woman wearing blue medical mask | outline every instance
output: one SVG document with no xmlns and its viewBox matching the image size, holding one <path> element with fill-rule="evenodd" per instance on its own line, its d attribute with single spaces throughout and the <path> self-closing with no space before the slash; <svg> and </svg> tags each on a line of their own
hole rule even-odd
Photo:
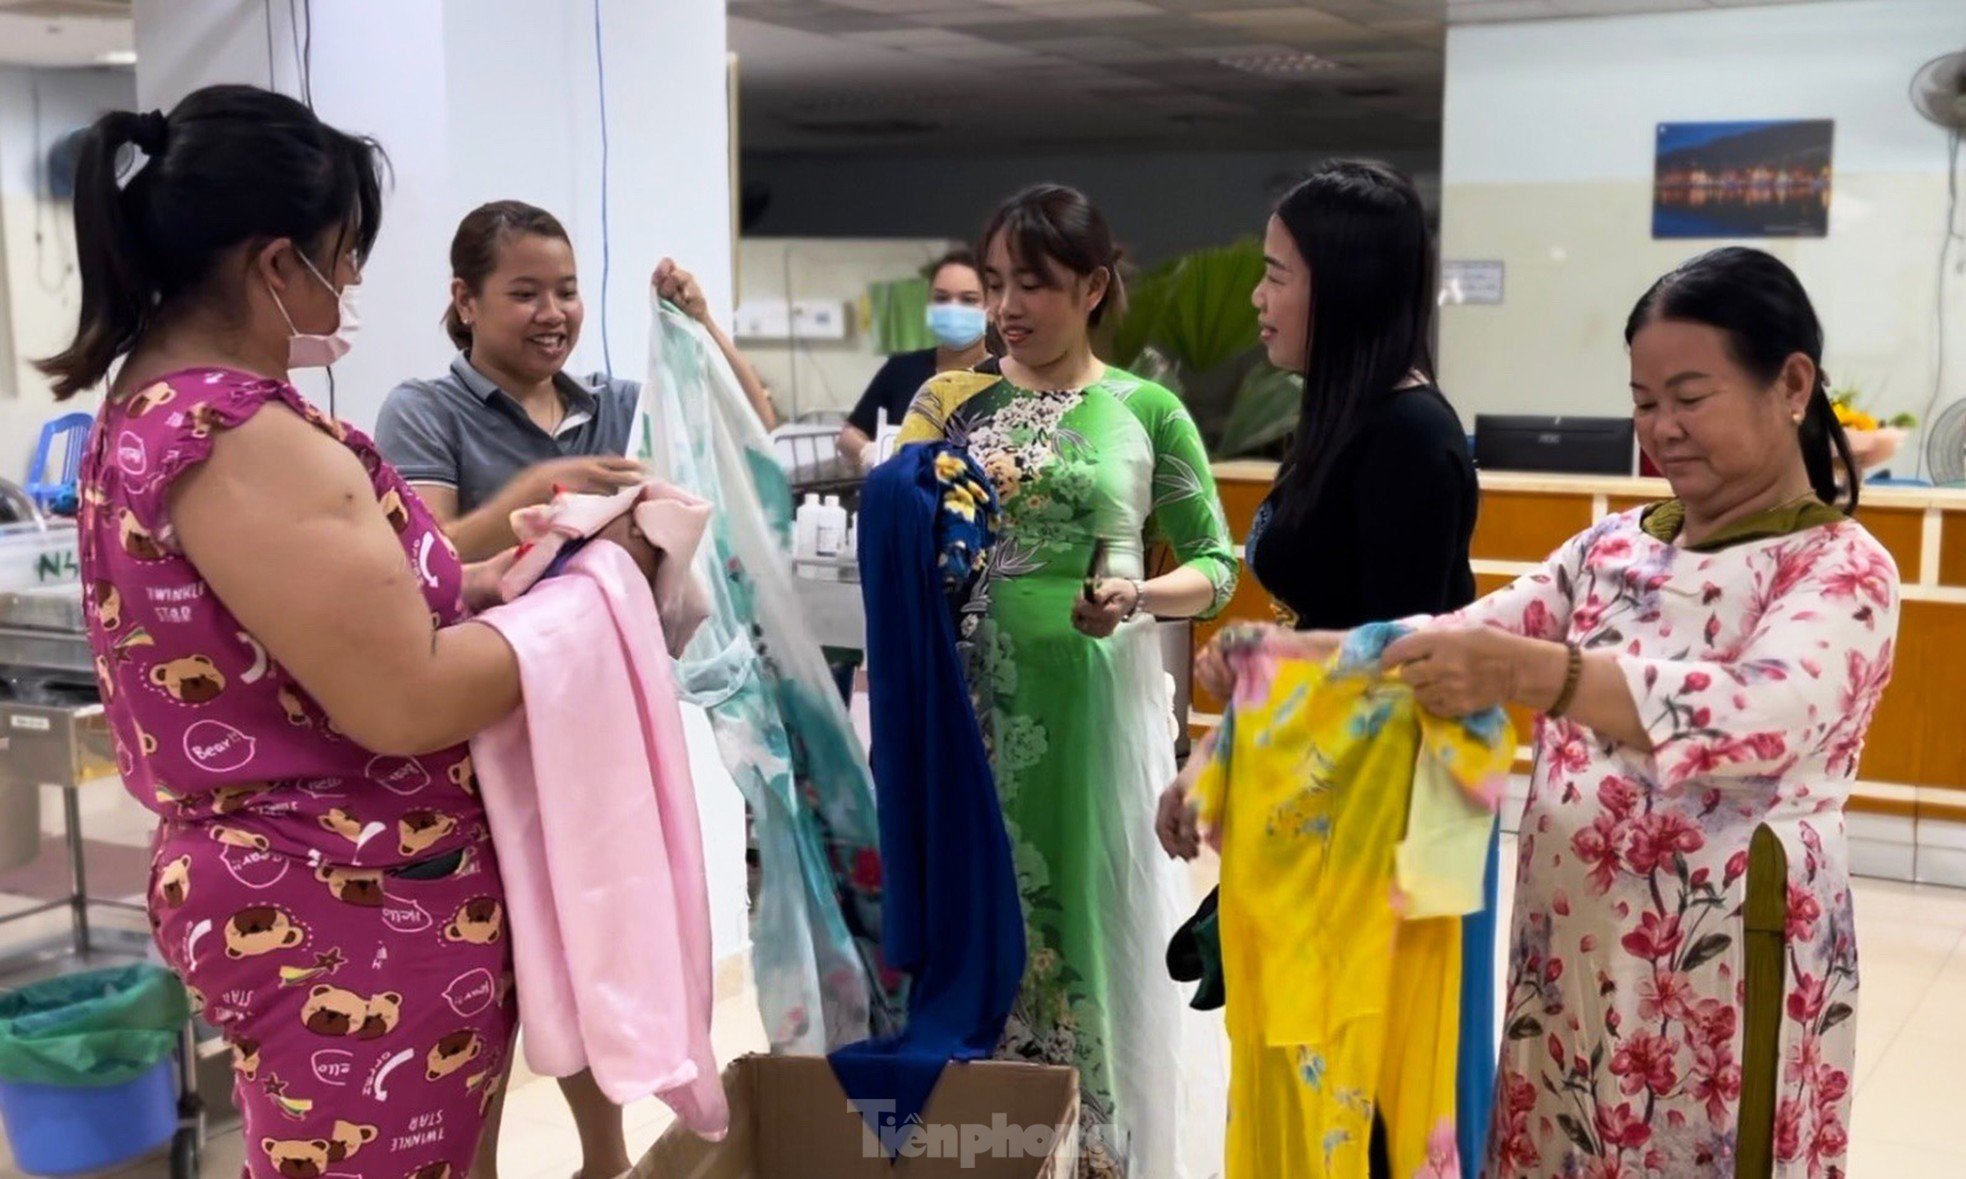
<svg viewBox="0 0 1966 1179">
<path fill-rule="evenodd" d="M 871 466 L 873 437 L 878 432 L 880 411 L 885 409 L 888 423 L 898 426 L 919 389 L 939 372 L 973 368 L 989 356 L 985 338 L 987 327 L 981 274 L 973 252 L 959 247 L 940 257 L 929 270 L 931 294 L 926 323 L 938 342 L 933 348 L 890 356 L 868 386 L 836 440 L 840 455 L 856 468 Z"/>
</svg>

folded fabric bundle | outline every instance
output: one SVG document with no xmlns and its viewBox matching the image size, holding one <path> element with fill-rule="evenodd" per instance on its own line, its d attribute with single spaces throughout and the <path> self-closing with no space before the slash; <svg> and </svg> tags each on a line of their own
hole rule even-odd
<svg viewBox="0 0 1966 1179">
<path fill-rule="evenodd" d="M 1361 627 L 1329 666 L 1276 658 L 1261 646 L 1233 646 L 1227 653 L 1237 686 L 1191 798 L 1222 859 L 1219 915 L 1233 1071 L 1227 1177 L 1366 1179 L 1377 1122 L 1393 1175 L 1460 1175 L 1462 914 L 1480 907 L 1493 815 L 1515 748 L 1507 718 L 1497 710 L 1458 720 L 1436 719 L 1420 709 L 1410 689 L 1380 673 L 1380 657 L 1402 627 Z"/>
<path fill-rule="evenodd" d="M 721 1138 L 730 1118 L 710 1040 L 714 991 L 709 908 L 699 821 L 671 661 L 649 583 L 623 549 L 603 543 L 574 552 L 563 575 L 540 580 L 528 594 L 479 617 L 506 638 L 518 657 L 524 705 L 471 740 L 472 754 L 505 888 L 527 1060 L 536 1073 L 563 1078 L 587 1069 L 608 1098 L 624 1105 L 654 1093 L 674 1108 L 686 1126 L 705 1137 Z M 668 553 L 685 568 L 693 551 Z"/>
<path fill-rule="evenodd" d="M 606 495 L 559 491 L 549 504 L 523 508 L 511 515 L 511 525 L 521 543 L 516 561 L 499 580 L 500 595 L 507 603 L 519 598 L 575 549 L 624 514 L 631 512 L 637 529 L 664 558 L 657 566 L 653 588 L 670 656 L 678 656 L 710 612 L 708 594 L 691 570 L 691 562 L 710 520 L 710 504 L 671 484 L 652 480 Z"/>
<path fill-rule="evenodd" d="M 1400 889 L 1422 905 L 1462 914 L 1461 1024 L 1459 1030 L 1456 1131 L 1462 1160 L 1484 1159 L 1492 1103 L 1497 1053 L 1493 1012 L 1496 1008 L 1494 950 L 1496 944 L 1499 826 L 1480 816 L 1499 805 L 1496 796 L 1468 796 L 1434 758 L 1416 762 L 1414 817 L 1420 821 L 1400 848 L 1397 870 Z M 1212 890 L 1194 915 L 1179 929 L 1167 949 L 1169 975 L 1177 981 L 1200 983 L 1190 1005 L 1199 1010 L 1218 1010 L 1227 1002 L 1218 914 L 1218 891 Z M 1407 623 L 1383 623 L 1357 628 L 1340 658 L 1348 671 L 1371 674 L 1386 647 L 1412 629 Z M 1493 710 L 1472 721 L 1479 731 L 1492 734 L 1507 716 Z M 1469 864 L 1474 854 L 1483 862 L 1478 874 Z M 1206 758 L 1210 752 L 1202 747 L 1192 756 Z M 1408 916 L 1430 915 L 1422 911 L 1409 911 Z"/>
</svg>

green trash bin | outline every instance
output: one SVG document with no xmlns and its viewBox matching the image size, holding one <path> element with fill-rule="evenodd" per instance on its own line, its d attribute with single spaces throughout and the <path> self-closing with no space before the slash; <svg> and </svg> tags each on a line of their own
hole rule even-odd
<svg viewBox="0 0 1966 1179">
<path fill-rule="evenodd" d="M 0 995 L 0 1116 L 18 1166 L 31 1175 L 70 1175 L 126 1161 L 169 1142 L 179 1125 L 172 1055 L 181 1043 L 191 1011 L 185 989 L 173 973 L 152 964 L 136 965 L 59 976 Z"/>
</svg>

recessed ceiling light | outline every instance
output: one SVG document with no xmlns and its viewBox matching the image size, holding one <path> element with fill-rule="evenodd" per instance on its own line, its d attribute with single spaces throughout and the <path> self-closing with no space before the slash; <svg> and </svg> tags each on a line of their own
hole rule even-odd
<svg viewBox="0 0 1966 1179">
<path fill-rule="evenodd" d="M 1215 57 L 1217 63 L 1228 68 L 1258 76 L 1279 79 L 1299 78 L 1340 68 L 1339 63 L 1310 52 L 1278 49 L 1229 53 Z"/>
<path fill-rule="evenodd" d="M 110 50 L 99 55 L 96 59 L 97 64 L 107 66 L 131 66 L 137 63 L 138 57 L 134 50 Z"/>
</svg>

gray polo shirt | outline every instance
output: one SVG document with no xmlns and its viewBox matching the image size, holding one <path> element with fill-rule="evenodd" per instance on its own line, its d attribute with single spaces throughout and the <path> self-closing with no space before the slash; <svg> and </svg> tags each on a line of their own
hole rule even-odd
<svg viewBox="0 0 1966 1179">
<path fill-rule="evenodd" d="M 433 380 L 412 380 L 399 385 L 385 399 L 377 421 L 375 441 L 383 456 L 410 482 L 442 485 L 456 489 L 460 514 L 473 511 L 494 496 L 520 472 L 539 463 L 564 457 L 624 454 L 639 394 L 639 383 L 596 373 L 580 379 L 563 372 L 556 378 L 569 410 L 556 433 L 550 434 L 534 423 L 521 405 L 459 354 L 445 375 Z"/>
</svg>

